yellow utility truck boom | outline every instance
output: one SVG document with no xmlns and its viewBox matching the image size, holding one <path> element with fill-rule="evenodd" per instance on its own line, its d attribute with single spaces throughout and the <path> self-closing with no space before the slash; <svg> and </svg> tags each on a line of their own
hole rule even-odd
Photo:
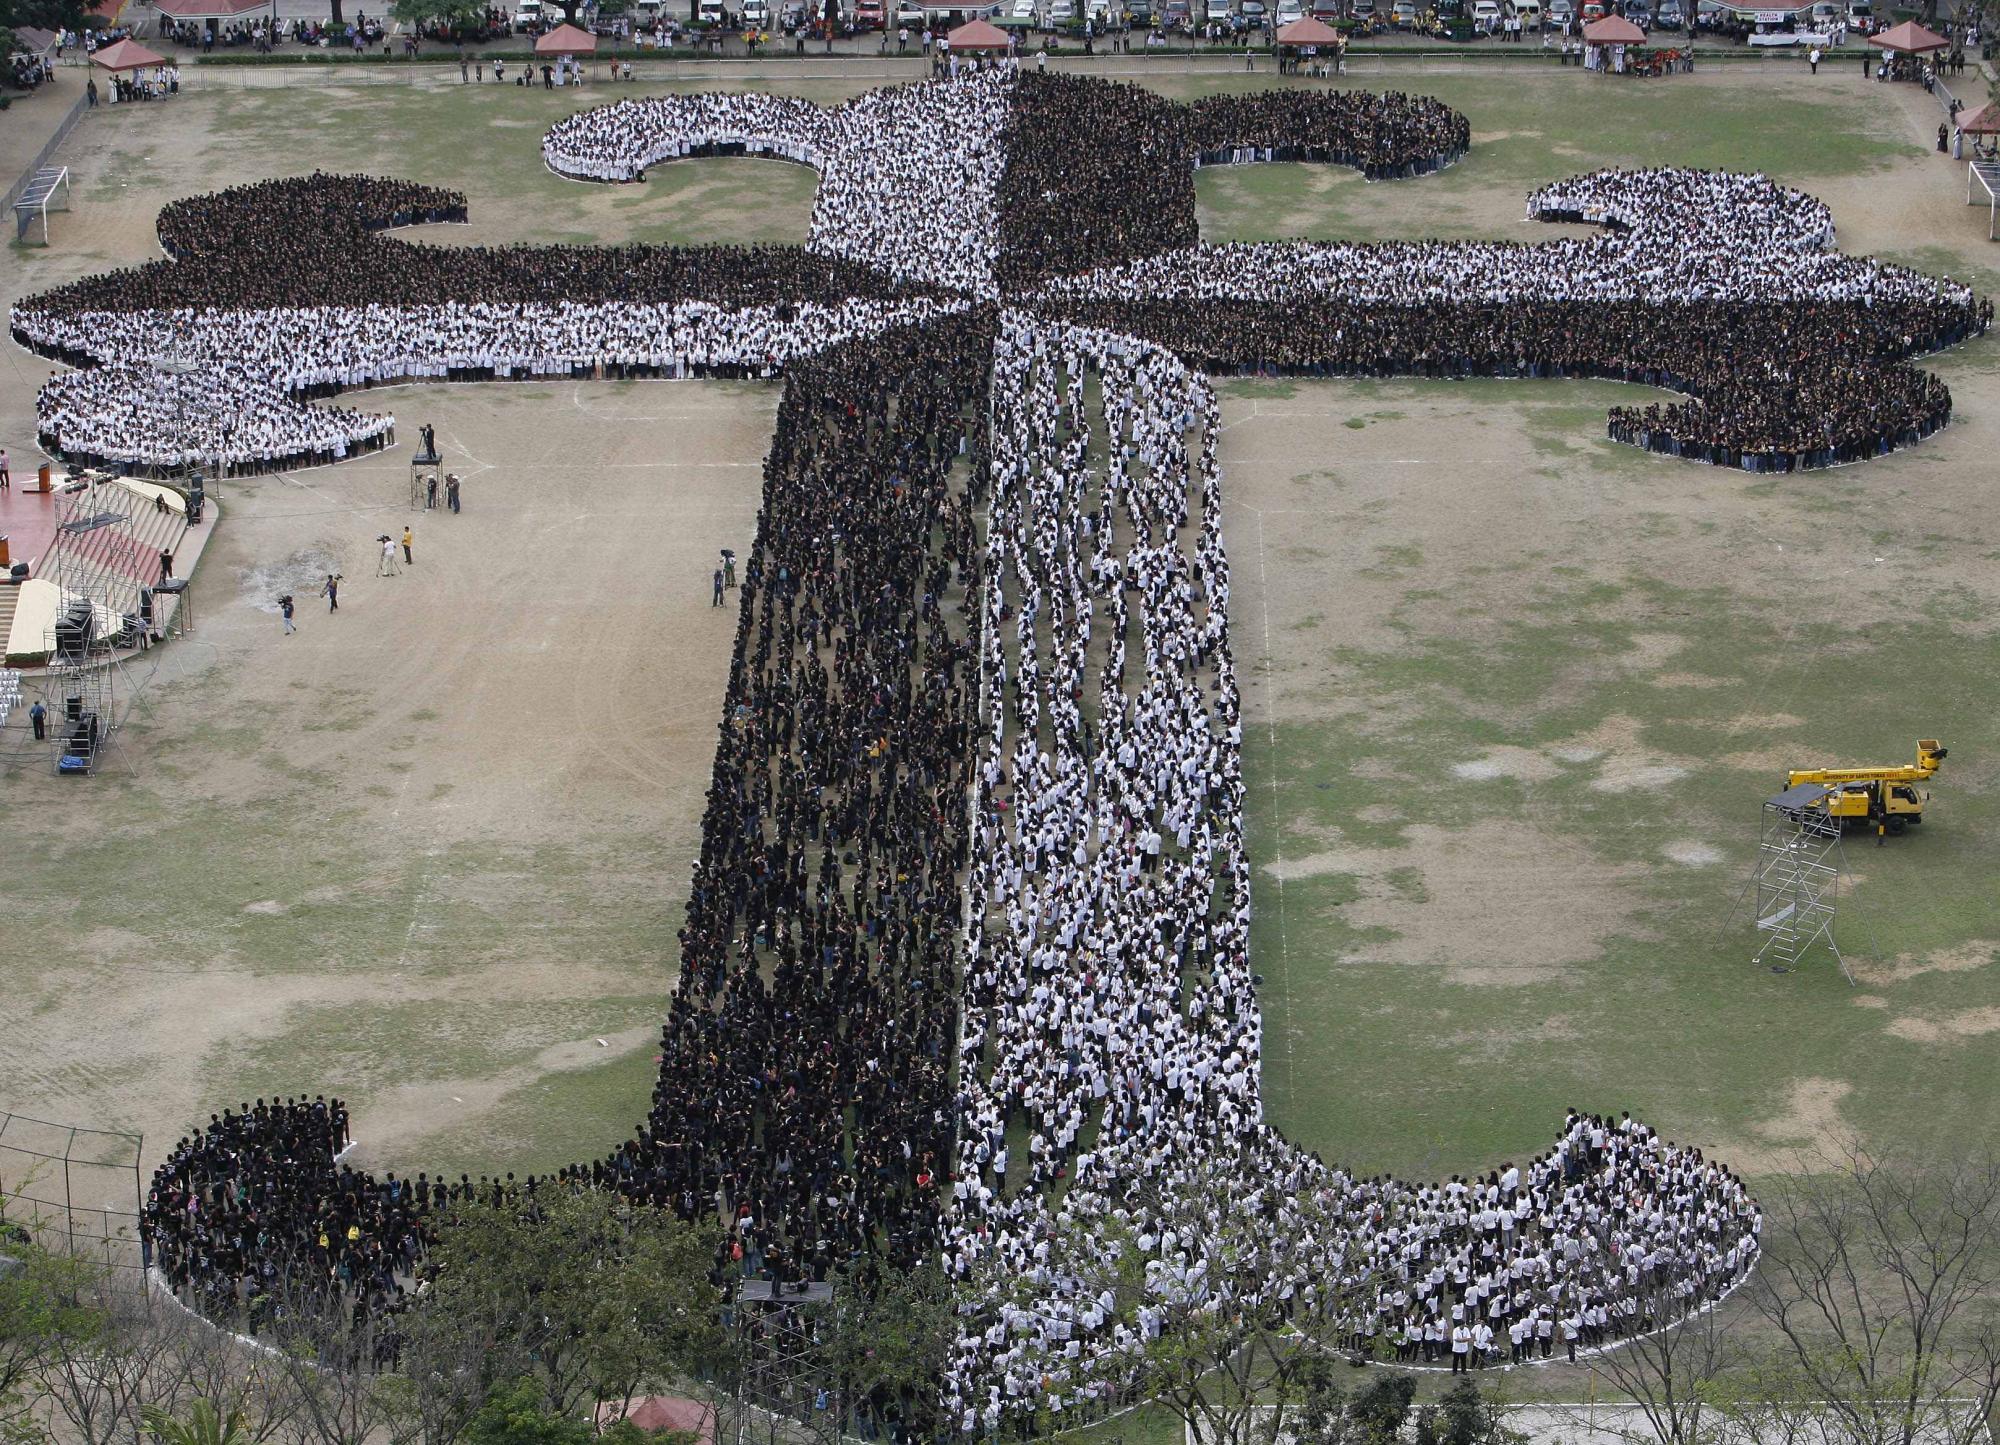
<svg viewBox="0 0 2000 1445">
<path fill-rule="evenodd" d="M 1920 823 L 1930 794 L 1914 785 L 1930 780 L 1944 760 L 1948 751 L 1935 740 L 1918 740 L 1914 765 L 1794 770 L 1787 773 L 1787 788 L 1813 784 L 1829 790 L 1818 806 L 1830 816 L 1843 820 L 1864 820 L 1881 831 L 1901 834 L 1907 826 Z"/>
</svg>

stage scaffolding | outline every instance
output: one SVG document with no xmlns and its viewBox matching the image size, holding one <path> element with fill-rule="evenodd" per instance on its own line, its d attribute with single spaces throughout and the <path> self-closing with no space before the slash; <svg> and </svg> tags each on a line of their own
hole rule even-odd
<svg viewBox="0 0 2000 1445">
<path fill-rule="evenodd" d="M 816 1324 L 833 1313 L 833 1285 L 822 1283 L 775 1286 L 770 1281 L 746 1280 L 739 1282 L 730 1315 L 737 1352 L 735 1419 L 717 1436 L 729 1445 L 839 1445 L 844 1409 L 837 1385 L 819 1376 L 824 1365 L 816 1341 Z"/>
<path fill-rule="evenodd" d="M 1815 945 L 1823 943 L 1850 983 L 1854 981 L 1834 936 L 1834 926 L 1845 861 L 1841 840 L 1841 820 L 1829 814 L 1827 788 L 1803 783 L 1765 800 L 1754 884 L 1756 928 L 1765 936 L 1752 960 L 1788 971 L 1795 969 Z"/>
</svg>

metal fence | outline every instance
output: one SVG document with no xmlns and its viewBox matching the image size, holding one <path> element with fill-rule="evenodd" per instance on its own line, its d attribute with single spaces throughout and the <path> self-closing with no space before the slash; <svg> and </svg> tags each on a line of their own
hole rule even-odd
<svg viewBox="0 0 2000 1445">
<path fill-rule="evenodd" d="M 143 1135 L 68 1125 L 0 1111 L 0 1217 L 27 1230 L 45 1248 L 67 1247 L 70 1252 L 91 1256 L 110 1266 L 138 1268 L 141 1263 L 138 1233 Z"/>
<path fill-rule="evenodd" d="M 52 155 L 74 128 L 87 106 L 88 95 L 79 95 L 44 147 L 7 191 L 4 202 L 0 202 L 0 212 L 10 212 L 14 203 L 23 193 L 37 172 L 46 165 Z"/>
</svg>

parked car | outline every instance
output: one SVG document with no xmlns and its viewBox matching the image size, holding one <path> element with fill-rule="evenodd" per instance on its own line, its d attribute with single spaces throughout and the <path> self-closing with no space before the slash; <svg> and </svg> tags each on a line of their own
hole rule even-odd
<svg viewBox="0 0 2000 1445">
<path fill-rule="evenodd" d="M 1472 18 L 1475 32 L 1491 35 L 1500 29 L 1503 13 L 1497 0 L 1475 0 L 1472 9 Z"/>
<path fill-rule="evenodd" d="M 1302 0 L 1279 0 L 1274 22 L 1275 26 L 1282 27 L 1302 18 L 1304 13 Z"/>
<path fill-rule="evenodd" d="M 1661 0 L 1656 13 L 1656 22 L 1661 28 L 1678 30 L 1686 27 L 1686 12 L 1683 8 L 1680 0 Z"/>
<path fill-rule="evenodd" d="M 1576 13 L 1575 0 L 1549 0 L 1548 9 L 1549 23 L 1554 26 L 1565 26 L 1574 21 Z"/>
<path fill-rule="evenodd" d="M 1351 15 L 1357 21 L 1365 25 L 1374 18 L 1376 10 L 1375 0 L 1352 0 Z"/>
<path fill-rule="evenodd" d="M 1126 14 L 1129 24 L 1135 28 L 1148 28 L 1154 25 L 1156 19 L 1152 0 L 1127 0 Z"/>
<path fill-rule="evenodd" d="M 863 31 L 884 29 L 886 16 L 883 0 L 856 0 L 854 15 L 854 23 L 857 30 Z"/>
<path fill-rule="evenodd" d="M 1268 11 L 1264 0 L 1242 0 L 1238 14 L 1244 30 L 1262 31 L 1268 23 Z"/>
<path fill-rule="evenodd" d="M 1585 0 L 1581 13 L 1582 20 L 1588 22 L 1604 18 L 1609 13 L 1607 4 L 1602 0 Z"/>
<path fill-rule="evenodd" d="M 1873 28 L 1875 13 L 1869 0 L 1850 0 L 1848 7 L 1848 23 L 1850 27 L 1865 33 Z"/>
<path fill-rule="evenodd" d="M 1416 28 L 1419 16 L 1416 0 L 1394 0 L 1391 12 L 1392 23 L 1398 30 L 1412 30 Z"/>
<path fill-rule="evenodd" d="M 1651 29 L 1654 23 L 1651 5 L 1651 0 L 1624 0 L 1624 18 L 1644 29 Z"/>
<path fill-rule="evenodd" d="M 1540 29 L 1545 19 L 1540 0 L 1513 0 L 1513 10 L 1515 15 L 1521 22 L 1524 31 L 1535 31 Z"/>
</svg>

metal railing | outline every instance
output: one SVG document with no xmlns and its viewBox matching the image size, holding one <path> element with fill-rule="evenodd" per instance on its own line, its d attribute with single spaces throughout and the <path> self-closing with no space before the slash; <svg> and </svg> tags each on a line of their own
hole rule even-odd
<svg viewBox="0 0 2000 1445">
<path fill-rule="evenodd" d="M 9 212 L 34 178 L 74 128 L 88 104 L 88 96 L 79 95 L 46 144 L 7 191 L 4 201 L 0 201 L 0 212 Z"/>
</svg>

